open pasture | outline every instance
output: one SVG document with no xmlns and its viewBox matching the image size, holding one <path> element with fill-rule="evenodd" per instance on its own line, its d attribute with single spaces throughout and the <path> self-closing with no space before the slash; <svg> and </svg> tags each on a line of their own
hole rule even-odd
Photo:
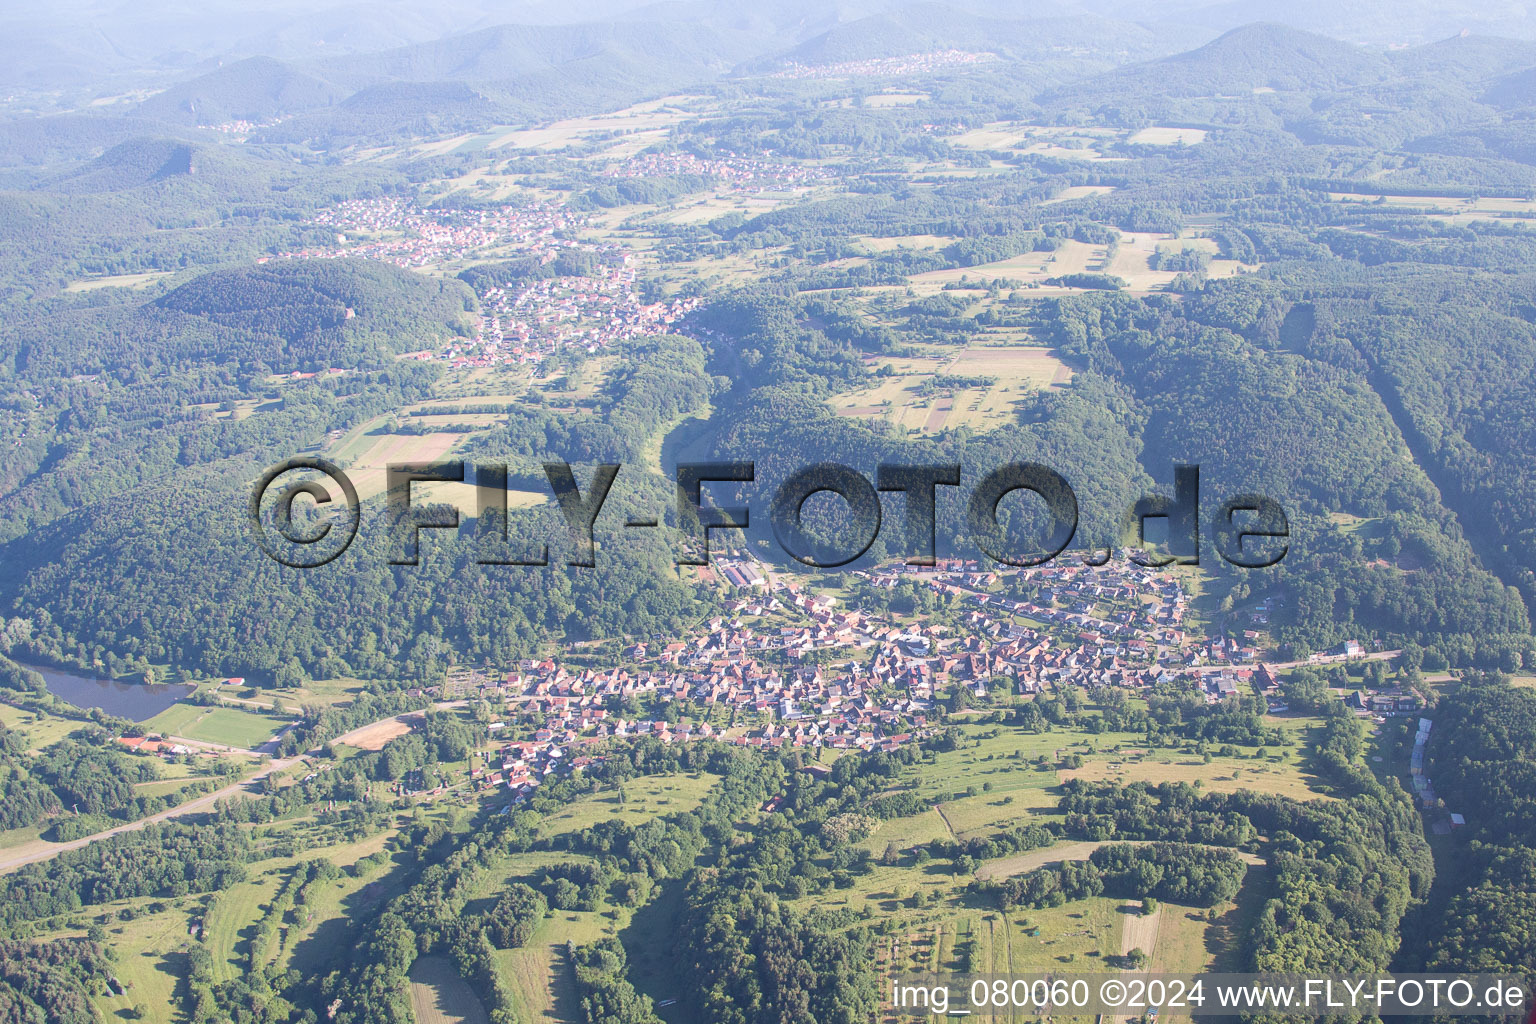
<svg viewBox="0 0 1536 1024">
<path fill-rule="evenodd" d="M 1208 133 L 1205 129 L 1156 126 L 1150 126 L 1133 133 L 1127 140 L 1131 144 L 1167 146 L 1174 145 L 1194 145 L 1203 141 Z"/>
<path fill-rule="evenodd" d="M 635 825 L 654 817 L 690 811 L 697 807 L 714 782 L 715 777 L 701 773 L 642 777 L 625 781 L 619 789 L 602 792 L 571 803 L 557 813 L 549 816 L 540 823 L 540 834 L 550 836 L 578 831 L 608 819 L 622 819 Z"/>
<path fill-rule="evenodd" d="M 1009 421 L 1015 403 L 1032 391 L 1061 384 L 1070 379 L 1071 371 L 1047 349 L 1035 346 L 1005 345 L 972 345 L 949 357 L 910 357 L 880 360 L 881 367 L 890 367 L 893 375 L 874 378 L 873 385 L 833 397 L 833 407 L 840 415 L 868 419 L 884 419 L 908 431 L 932 434 L 962 426 L 984 431 Z M 995 378 L 994 383 L 963 388 L 926 389 L 929 382 L 939 375 Z"/>
<path fill-rule="evenodd" d="M 981 150 L 1012 150 L 1043 155 L 1089 160 L 1108 159 L 1099 147 L 1115 140 L 1121 133 L 1113 129 L 1061 126 L 1047 126 L 1005 121 L 991 123 L 946 139 L 954 146 Z"/>
<path fill-rule="evenodd" d="M 1326 798 L 1311 788 L 1303 771 L 1293 763 L 1272 764 L 1268 761 L 1239 758 L 1215 758 L 1211 764 L 1205 764 L 1200 757 L 1157 751 L 1143 757 L 1121 760 L 1099 759 L 1088 761 L 1080 769 L 1066 769 L 1059 772 L 1063 779 L 1080 778 L 1090 781 L 1112 781 L 1124 784 L 1139 781 L 1151 783 L 1181 782 L 1193 785 L 1197 782 L 1208 792 L 1233 792 L 1244 790 L 1274 794 L 1300 800 Z"/>
<path fill-rule="evenodd" d="M 74 293 L 86 292 L 104 288 L 126 288 L 134 290 L 142 290 L 162 279 L 172 276 L 176 271 L 159 271 L 131 274 L 112 275 L 80 279 L 70 282 L 63 291 Z"/>
<path fill-rule="evenodd" d="M 978 289 L 984 289 L 988 281 L 997 278 L 1007 278 L 1027 284 L 1039 283 L 1046 278 L 1084 271 L 1103 271 L 1107 252 L 1105 246 L 1069 240 L 1052 252 L 1036 251 L 1022 253 L 1004 260 L 967 267 L 959 267 L 910 275 L 909 284 L 920 295 L 940 294 L 946 285 L 958 285 L 973 281 Z M 1051 294 L 1071 292 L 1078 290 L 1042 287 L 1037 294 Z"/>
<path fill-rule="evenodd" d="M 434 432 L 419 435 L 391 434 L 367 435 L 369 441 L 356 457 L 345 467 L 362 500 L 385 492 L 386 487 L 386 472 L 388 465 L 398 463 L 428 463 L 444 459 L 454 447 L 465 435 L 458 432 Z"/>
<path fill-rule="evenodd" d="M 1040 205 L 1046 205 L 1071 201 L 1101 195 L 1106 195 L 1115 191 L 1115 186 L 1107 185 L 1083 185 L 1081 186 L 1068 186 L 1059 193 L 1048 200 L 1043 201 Z"/>
<path fill-rule="evenodd" d="M 671 96 L 639 104 L 606 114 L 568 118 L 543 126 L 505 131 L 486 138 L 484 148 L 494 151 L 507 148 L 552 151 L 569 147 L 601 133 L 616 133 L 661 132 L 700 112 L 690 108 L 698 106 L 699 97 Z"/>
<path fill-rule="evenodd" d="M 919 249 L 930 250 L 941 249 L 953 243 L 955 239 L 950 237 L 930 234 L 918 235 L 878 236 L 866 235 L 856 236 L 851 240 L 871 253 L 879 253 L 902 249 Z"/>
</svg>

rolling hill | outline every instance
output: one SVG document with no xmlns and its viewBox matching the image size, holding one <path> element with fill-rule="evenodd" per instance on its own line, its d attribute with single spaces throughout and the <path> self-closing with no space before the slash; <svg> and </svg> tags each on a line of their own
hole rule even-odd
<svg viewBox="0 0 1536 1024">
<path fill-rule="evenodd" d="M 1336 40 L 1276 24 L 1257 24 L 1235 29 L 1201 47 L 1183 54 L 1123 68 L 1102 77 L 1088 90 L 1096 96 L 1121 100 L 1150 96 L 1177 98 L 1250 95 L 1261 90 L 1311 93 L 1337 90 L 1384 81 L 1393 75 L 1387 57 Z"/>
<path fill-rule="evenodd" d="M 235 120 L 260 121 L 334 104 L 345 96 L 344 90 L 282 62 L 268 57 L 254 57 L 227 66 L 171 88 L 141 103 L 136 111 L 142 116 L 180 124 L 213 125 Z"/>
</svg>

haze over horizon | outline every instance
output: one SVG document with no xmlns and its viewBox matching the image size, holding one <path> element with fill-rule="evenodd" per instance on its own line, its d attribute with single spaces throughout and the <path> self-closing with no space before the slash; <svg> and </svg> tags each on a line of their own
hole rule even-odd
<svg viewBox="0 0 1536 1024">
<path fill-rule="evenodd" d="M 168 0 L 130 5 L 90 0 L 21 8 L 17 4 L 0 17 L 0 90 L 7 90 L 6 105 L 16 109 L 46 109 L 50 101 L 68 107 L 158 88 L 246 57 L 263 56 L 302 62 L 428 43 L 498 26 L 570 26 L 622 22 L 675 23 L 698 20 L 758 38 L 760 55 L 796 47 L 841 26 L 909 11 L 947 7 L 973 15 L 1021 21 L 1076 20 L 1085 24 L 1134 26 L 1151 33 L 1158 54 L 1189 49 L 1241 24 L 1273 22 L 1372 47 L 1413 46 L 1466 32 L 1523 39 L 1536 37 L 1530 5 L 1516 0 L 1415 0 L 1391 4 L 1376 0 L 1279 2 L 1275 0 L 1042 0 L 1028 3 L 1011 0 L 844 0 L 828 3 L 795 0 L 658 3 L 653 0 L 400 0 L 363 4 L 342 0 L 301 3 L 290 0 L 196 4 Z"/>
</svg>

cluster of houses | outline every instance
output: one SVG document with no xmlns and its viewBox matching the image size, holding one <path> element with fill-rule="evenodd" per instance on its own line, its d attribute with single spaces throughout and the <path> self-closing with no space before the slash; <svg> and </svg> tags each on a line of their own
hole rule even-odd
<svg viewBox="0 0 1536 1024">
<path fill-rule="evenodd" d="M 134 752 L 159 756 L 166 758 L 194 753 L 193 748 L 163 739 L 139 736 L 122 736 L 117 738 L 117 742 L 127 749 Z"/>
<path fill-rule="evenodd" d="M 1214 703 L 1241 693 L 1266 695 L 1279 712 L 1279 676 L 1256 657 L 1255 635 L 1209 638 L 1184 629 L 1188 600 L 1176 577 L 1125 564 L 1102 567 L 1050 566 L 1014 570 L 952 560 L 922 571 L 897 563 L 856 574 L 871 588 L 891 588 L 912 581 L 960 604 L 958 623 L 910 622 L 852 607 L 767 571 L 746 552 L 730 551 L 705 570 L 734 589 L 725 616 L 706 622 L 691 637 L 642 639 L 624 648 L 618 667 L 570 666 L 555 658 L 522 661 L 512 672 L 458 672 L 441 694 L 487 700 L 504 708 L 507 720 L 491 725 L 493 736 L 524 735 L 504 741 L 490 764 L 474 773 L 479 786 L 509 786 L 522 800 L 550 773 L 579 770 L 601 755 L 600 744 L 613 739 L 652 737 L 666 743 L 712 738 L 744 746 L 889 750 L 931 734 L 941 703 L 955 711 L 961 693 L 984 699 L 997 679 L 1021 694 L 1061 687 L 1187 685 Z M 1407 714 L 1420 705 L 1417 695 L 1391 691 L 1360 698 L 1386 714 Z M 1422 749 L 1428 726 L 1422 723 L 1415 755 L 1415 787 L 1421 797 L 1432 792 L 1422 774 Z"/>
<path fill-rule="evenodd" d="M 673 175 L 693 175 L 710 178 L 736 188 L 756 188 L 810 185 L 833 178 L 831 170 L 821 166 L 778 162 L 730 153 L 715 157 L 702 157 L 689 153 L 672 152 L 646 154 L 626 160 L 604 171 L 604 176 L 621 179 L 632 179 Z"/>
<path fill-rule="evenodd" d="M 348 257 L 375 259 L 405 268 L 418 268 L 463 260 L 488 247 L 515 247 L 524 252 L 538 254 L 548 263 L 558 252 L 557 232 L 578 227 L 582 218 L 562 205 L 550 203 L 507 204 L 483 209 L 421 208 L 412 200 L 400 197 L 346 200 L 318 214 L 308 223 L 336 230 L 336 244 L 290 251 L 257 260 L 262 263 L 272 259 L 330 259 Z M 348 233 L 367 236 L 357 240 L 349 240 Z"/>
<path fill-rule="evenodd" d="M 459 680 L 455 694 L 499 702 L 529 735 L 501 746 L 501 770 L 484 769 L 481 784 L 507 786 L 526 796 L 547 773 L 578 767 L 571 754 L 615 738 L 651 736 L 668 743 L 711 737 L 744 746 L 892 750 L 932 732 L 937 706 L 963 690 L 981 699 L 1000 676 L 1019 693 L 1071 685 L 1141 687 L 1180 681 L 1210 690 L 1212 700 L 1274 682 L 1266 666 L 1243 666 L 1253 652 L 1240 641 L 1189 636 L 1182 627 L 1188 601 L 1175 578 L 1130 567 L 1048 567 L 1002 571 L 966 562 L 948 562 L 920 572 L 898 564 L 859 574 L 874 588 L 912 580 L 975 606 L 962 609 L 959 626 L 907 622 L 840 606 L 837 600 L 768 573 L 747 555 L 733 552 L 716 560 L 713 570 L 736 589 L 727 616 L 710 620 L 691 637 L 642 639 L 624 649 L 619 667 L 571 667 L 554 658 L 527 660 L 503 675 L 478 674 L 472 687 Z M 673 702 L 685 702 L 699 721 L 683 720 Z M 509 722 L 496 722 L 493 734 L 520 731 Z"/>
<path fill-rule="evenodd" d="M 291 251 L 257 260 L 355 257 L 379 260 L 410 269 L 466 259 L 491 247 L 531 255 L 547 265 L 568 250 L 590 256 L 591 274 L 542 278 L 509 287 L 489 286 L 481 291 L 482 314 L 473 337 L 455 339 L 442 348 L 407 353 L 407 358 L 445 361 L 461 367 L 537 362 L 557 351 L 575 345 L 591 353 L 624 339 L 664 332 L 702 304 L 698 297 L 643 304 L 636 291 L 636 272 L 630 253 L 619 246 L 597 246 L 562 236 L 583 222 L 580 216 L 561 205 L 542 203 L 481 209 L 422 209 L 406 198 L 390 197 L 345 201 L 319 214 L 311 223 L 337 229 L 336 245 Z M 360 240 L 349 239 L 349 232 L 368 236 Z"/>
<path fill-rule="evenodd" d="M 590 246 L 581 246 L 598 254 L 592 275 L 544 278 L 509 287 L 492 286 L 481 292 L 482 316 L 477 337 L 444 353 L 455 365 L 482 365 L 536 362 L 560 349 L 575 346 L 592 353 L 624 339 L 663 332 L 697 308 L 702 300 L 698 297 L 642 304 L 636 292 L 636 273 L 629 253 L 616 247 L 598 250 Z"/>
<path fill-rule="evenodd" d="M 245 119 L 235 119 L 217 124 L 201 126 L 222 134 L 241 137 L 246 136 L 255 131 L 276 126 L 290 119 L 294 115 L 281 115 L 257 121 L 253 121 Z"/>
<path fill-rule="evenodd" d="M 940 72 L 985 63 L 997 59 L 995 54 L 987 52 L 972 52 L 954 48 L 896 57 L 875 58 L 813 65 L 804 65 L 791 60 L 783 69 L 773 73 L 769 77 L 787 79 L 811 79 L 865 77 L 887 77 Z"/>
</svg>

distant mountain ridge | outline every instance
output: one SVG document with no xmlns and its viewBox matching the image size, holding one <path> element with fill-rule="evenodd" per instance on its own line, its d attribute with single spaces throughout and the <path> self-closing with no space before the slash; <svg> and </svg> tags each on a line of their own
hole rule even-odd
<svg viewBox="0 0 1536 1024">
<path fill-rule="evenodd" d="M 198 125 L 215 125 L 238 120 L 257 122 L 334 104 L 346 97 L 347 90 L 271 57 L 251 57 L 165 90 L 138 105 L 138 115 L 175 123 Z"/>
<path fill-rule="evenodd" d="M 767 0 L 747 6 L 732 0 L 694 0 L 619 10 L 605 21 L 558 25 L 499 25 L 371 52 L 287 61 L 257 56 L 215 68 L 123 109 L 56 116 L 43 133 L 36 118 L 0 124 L 0 166 L 26 166 L 102 157 L 111 147 L 146 137 L 172 137 L 181 129 L 249 122 L 255 141 L 301 145 L 317 140 L 342 147 L 483 130 L 495 124 L 535 124 L 605 110 L 730 78 L 766 75 L 792 67 L 825 67 L 953 50 L 997 55 L 1026 101 L 1050 116 L 1107 116 L 1126 125 L 1169 120 L 1192 124 L 1221 123 L 1220 104 L 1259 103 L 1274 126 L 1313 142 L 1393 146 L 1478 123 L 1496 111 L 1536 105 L 1536 44 L 1464 34 L 1406 51 L 1374 50 L 1275 22 L 1243 25 L 1186 52 L 1176 52 L 1166 25 L 1132 23 L 1115 2 L 1078 3 L 1056 0 L 1026 7 L 999 0 L 852 0 L 824 5 L 802 0 Z M 98 167 L 102 181 L 152 181 L 135 161 L 134 169 Z M 1415 117 L 1400 116 L 1405 97 L 1414 97 Z M 1170 11 L 1211 9 L 1190 2 L 1166 7 Z M 89 187 L 87 177 L 62 187 Z M 968 68 L 933 71 L 951 77 Z"/>
</svg>

